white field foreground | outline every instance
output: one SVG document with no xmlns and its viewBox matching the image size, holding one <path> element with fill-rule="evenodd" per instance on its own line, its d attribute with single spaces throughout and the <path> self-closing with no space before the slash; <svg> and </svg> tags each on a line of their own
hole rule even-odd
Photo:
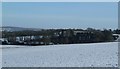
<svg viewBox="0 0 120 69">
<path fill-rule="evenodd" d="M 118 42 L 110 42 L 106 43 L 100 43 L 82 44 L 71 44 L 59 45 L 41 46 L 25 46 L 7 45 L 3 45 L 1 49 L 2 49 L 2 67 L 118 67 Z"/>
<path fill-rule="evenodd" d="M 1 48 L 0 51 L 0 68 L 2 68 L 2 50 Z M 3 46 L 1 45 L 0 45 L 0 48 Z"/>
</svg>

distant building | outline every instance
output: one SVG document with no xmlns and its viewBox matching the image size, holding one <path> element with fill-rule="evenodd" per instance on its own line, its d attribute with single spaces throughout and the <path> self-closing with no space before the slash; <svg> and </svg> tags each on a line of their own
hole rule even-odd
<svg viewBox="0 0 120 69">
<path fill-rule="evenodd" d="M 113 34 L 113 37 L 115 41 L 116 41 L 120 40 L 120 35 L 118 34 Z"/>
<path fill-rule="evenodd" d="M 75 39 L 75 43 L 84 43 L 93 42 L 95 38 L 95 34 L 94 36 L 93 32 L 83 31 L 74 31 Z"/>
<path fill-rule="evenodd" d="M 3 44 L 8 44 L 8 40 L 5 38 L 0 38 L 0 44 L 3 45 L 1 44 L 5 45 Z"/>
</svg>

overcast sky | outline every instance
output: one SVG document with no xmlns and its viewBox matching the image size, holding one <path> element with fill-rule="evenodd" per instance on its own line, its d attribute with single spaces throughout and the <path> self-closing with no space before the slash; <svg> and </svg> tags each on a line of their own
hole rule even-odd
<svg viewBox="0 0 120 69">
<path fill-rule="evenodd" d="M 4 2 L 2 5 L 2 10 L 3 14 L 2 18 L 3 22 L 2 21 L 3 26 L 15 26 L 19 27 L 36 28 L 89 28 L 87 27 L 96 28 L 101 28 L 99 29 L 108 28 L 114 29 L 118 28 L 118 9 L 117 2 L 53 2 L 55 3 L 47 2 L 15 2 L 11 3 L 13 2 L 6 3 L 8 2 Z"/>
</svg>

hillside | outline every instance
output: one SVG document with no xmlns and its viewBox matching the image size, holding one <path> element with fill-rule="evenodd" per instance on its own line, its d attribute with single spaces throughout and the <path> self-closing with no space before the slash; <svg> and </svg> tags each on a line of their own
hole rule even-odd
<svg viewBox="0 0 120 69">
<path fill-rule="evenodd" d="M 118 42 L 111 42 L 107 43 L 100 43 L 82 44 L 72 44 L 60 45 L 42 46 L 19 46 L 3 45 L 3 51 L 2 49 L 3 55 L 3 67 L 9 67 L 7 66 L 14 67 L 117 67 L 118 57 Z"/>
<path fill-rule="evenodd" d="M 13 32 L 16 31 L 23 31 L 27 30 L 38 31 L 42 29 L 34 28 L 28 28 L 18 27 L 6 26 L 2 26 L 4 27 L 0 27 L 0 30 L 3 31 Z"/>
</svg>

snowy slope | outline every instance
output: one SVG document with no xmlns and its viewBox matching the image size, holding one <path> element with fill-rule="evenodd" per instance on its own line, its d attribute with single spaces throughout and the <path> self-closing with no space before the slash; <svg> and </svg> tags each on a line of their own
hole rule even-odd
<svg viewBox="0 0 120 69">
<path fill-rule="evenodd" d="M 2 49 L 0 49 L 0 68 L 2 68 Z M 1 45 L 0 45 L 1 48 L 3 46 Z"/>
<path fill-rule="evenodd" d="M 75 44 L 59 45 L 43 46 L 30 47 L 26 47 L 22 46 L 23 47 L 15 48 L 13 45 L 12 48 L 4 48 L 2 49 L 3 57 L 3 62 L 2 60 L 3 67 L 117 67 L 118 61 L 118 43 L 116 42 L 112 42 L 108 43 L 101 43 L 85 44 Z"/>
<path fill-rule="evenodd" d="M 21 31 L 29 30 L 36 31 L 40 31 L 42 29 L 36 28 L 28 28 L 18 27 L 6 26 L 2 26 L 4 27 L 0 27 L 0 31 L 8 31 L 8 32 Z"/>
</svg>

